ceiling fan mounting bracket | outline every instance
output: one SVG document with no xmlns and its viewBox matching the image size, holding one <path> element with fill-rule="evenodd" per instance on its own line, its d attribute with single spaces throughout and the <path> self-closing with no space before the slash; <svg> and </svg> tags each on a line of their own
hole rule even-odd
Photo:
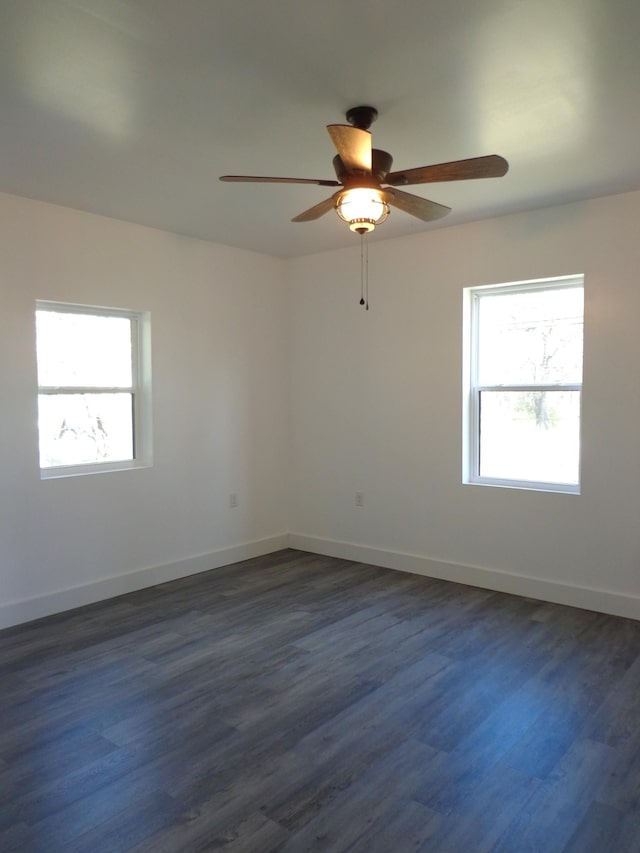
<svg viewBox="0 0 640 853">
<path fill-rule="evenodd" d="M 378 117 L 378 112 L 374 107 L 368 106 L 358 106 L 349 109 L 346 114 L 347 121 L 353 126 L 362 130 L 369 130 L 372 124 Z"/>
</svg>

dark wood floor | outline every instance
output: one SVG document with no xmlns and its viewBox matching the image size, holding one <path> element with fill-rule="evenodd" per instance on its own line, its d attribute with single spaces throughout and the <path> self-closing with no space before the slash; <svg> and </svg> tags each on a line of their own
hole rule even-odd
<svg viewBox="0 0 640 853">
<path fill-rule="evenodd" d="M 606 853 L 640 851 L 640 623 L 294 551 L 285 551 L 14 628 L 0 633 L 1 713 L 0 741 L 1 851 L 92 851 L 284 851 L 416 851 L 560 851 Z"/>
</svg>

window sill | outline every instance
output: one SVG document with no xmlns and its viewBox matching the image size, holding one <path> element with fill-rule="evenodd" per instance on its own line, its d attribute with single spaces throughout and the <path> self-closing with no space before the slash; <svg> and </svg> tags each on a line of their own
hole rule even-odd
<svg viewBox="0 0 640 853">
<path fill-rule="evenodd" d="M 509 480 L 503 480 L 490 478 L 474 479 L 463 480 L 463 485 L 479 486 L 514 490 L 540 492 L 580 496 L 580 485 L 550 483 Z"/>
<path fill-rule="evenodd" d="M 152 463 L 146 460 L 131 460 L 129 461 L 118 461 L 109 463 L 93 464 L 85 464 L 70 466 L 63 466 L 40 469 L 40 480 L 58 479 L 82 476 L 147 468 L 151 467 Z"/>
</svg>

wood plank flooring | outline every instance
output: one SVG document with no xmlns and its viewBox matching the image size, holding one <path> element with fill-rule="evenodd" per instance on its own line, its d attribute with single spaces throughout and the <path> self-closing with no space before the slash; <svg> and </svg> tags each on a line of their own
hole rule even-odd
<svg viewBox="0 0 640 853">
<path fill-rule="evenodd" d="M 633 621 L 288 550 L 0 632 L 0 851 L 175 853 L 179 851 L 332 851 L 464 853 L 533 851 L 577 853 L 640 853 L 640 623 Z"/>
</svg>

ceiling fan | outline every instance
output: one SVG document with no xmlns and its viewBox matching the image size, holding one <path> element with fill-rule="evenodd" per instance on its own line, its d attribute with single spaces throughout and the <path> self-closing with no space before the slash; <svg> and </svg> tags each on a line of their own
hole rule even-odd
<svg viewBox="0 0 640 853">
<path fill-rule="evenodd" d="M 350 229 L 362 235 L 372 230 L 387 219 L 392 206 L 424 221 L 436 220 L 446 215 L 451 208 L 403 191 L 397 187 L 416 184 L 453 181 L 481 178 L 502 177 L 509 169 L 507 161 L 498 154 L 391 172 L 392 158 L 389 153 L 372 147 L 370 127 L 379 114 L 372 106 L 358 106 L 348 110 L 346 114 L 348 125 L 337 124 L 326 126 L 338 153 L 332 160 L 338 180 L 230 175 L 220 176 L 220 181 L 239 182 L 311 184 L 330 187 L 341 187 L 333 195 L 293 218 L 292 222 L 304 222 L 317 219 L 333 208 Z"/>
</svg>

